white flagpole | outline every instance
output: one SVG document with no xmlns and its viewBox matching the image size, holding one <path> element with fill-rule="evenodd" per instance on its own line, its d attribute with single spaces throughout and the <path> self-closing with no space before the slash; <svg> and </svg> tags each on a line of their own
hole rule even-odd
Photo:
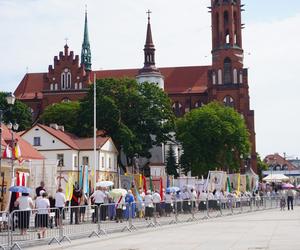
<svg viewBox="0 0 300 250">
<path fill-rule="evenodd" d="M 94 174 L 93 179 L 94 189 L 95 191 L 96 185 L 96 169 L 97 163 L 96 146 L 96 130 L 97 132 L 96 123 L 96 74 L 94 74 L 94 127 L 93 125 L 94 129 L 94 139 L 93 137 L 94 141 L 94 165 L 93 163 L 94 167 L 93 170 Z"/>
</svg>

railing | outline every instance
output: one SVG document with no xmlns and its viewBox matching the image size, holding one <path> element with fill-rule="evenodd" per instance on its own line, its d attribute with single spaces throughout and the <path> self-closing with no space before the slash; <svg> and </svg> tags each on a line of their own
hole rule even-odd
<svg viewBox="0 0 300 250">
<path fill-rule="evenodd" d="M 168 202 L 152 203 L 145 204 L 144 202 L 120 203 L 101 204 L 89 206 L 82 206 L 33 210 L 16 210 L 9 214 L 0 211 L 0 249 L 11 249 L 16 248 L 20 249 L 26 247 L 39 244 L 50 244 L 55 243 L 59 244 L 63 241 L 71 242 L 74 239 L 82 237 L 90 237 L 94 236 L 98 237 L 116 232 L 131 231 L 141 228 L 152 227 L 196 221 L 224 216 L 228 216 L 265 210 L 270 209 L 279 208 L 280 204 L 280 197 L 243 197 L 239 198 L 229 197 L 226 199 L 179 200 L 173 200 Z M 300 205 L 299 198 L 296 198 L 294 204 Z"/>
</svg>

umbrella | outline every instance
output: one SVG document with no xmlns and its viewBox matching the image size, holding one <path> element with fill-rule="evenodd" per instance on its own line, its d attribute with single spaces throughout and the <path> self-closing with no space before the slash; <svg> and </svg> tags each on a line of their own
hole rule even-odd
<svg viewBox="0 0 300 250">
<path fill-rule="evenodd" d="M 30 193 L 31 191 L 31 189 L 27 187 L 23 186 L 13 186 L 9 188 L 9 191 L 13 192 L 26 193 Z"/>
<path fill-rule="evenodd" d="M 118 189 L 112 189 L 109 193 L 109 195 L 113 198 L 119 198 L 120 196 L 124 196 L 128 193 L 127 192 L 125 189 L 121 189 L 122 188 Z"/>
<path fill-rule="evenodd" d="M 293 187 L 295 186 L 290 183 L 286 183 L 281 186 L 283 187 L 281 188 L 288 189 L 295 188 Z"/>
<path fill-rule="evenodd" d="M 165 190 L 168 192 L 172 192 L 171 193 L 179 191 L 181 189 L 179 187 L 171 186 L 173 187 L 169 187 Z"/>
<path fill-rule="evenodd" d="M 115 184 L 111 181 L 99 181 L 101 182 L 97 182 L 96 185 L 98 187 L 109 187 L 114 185 Z"/>
<path fill-rule="evenodd" d="M 300 189 L 300 183 L 297 187 L 297 189 Z"/>
</svg>

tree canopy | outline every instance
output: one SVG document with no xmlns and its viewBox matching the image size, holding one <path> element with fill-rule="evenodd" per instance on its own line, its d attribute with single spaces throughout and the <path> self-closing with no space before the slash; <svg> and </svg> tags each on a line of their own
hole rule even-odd
<svg viewBox="0 0 300 250">
<path fill-rule="evenodd" d="M 213 102 L 200 108 L 193 110 L 177 121 L 177 138 L 182 144 L 183 150 L 183 154 L 181 157 L 181 164 L 186 172 L 191 170 L 193 175 L 199 175 L 207 173 L 210 170 L 220 169 L 233 170 L 240 170 L 241 157 L 248 155 L 250 150 L 249 134 L 244 120 L 238 112 L 231 108 L 217 102 Z"/>
<path fill-rule="evenodd" d="M 168 175 L 172 175 L 176 177 L 178 177 L 177 168 L 178 170 L 178 164 L 177 164 L 175 152 L 173 144 L 170 144 L 166 155 L 166 162 L 167 162 L 166 166 L 166 170 Z"/>
<path fill-rule="evenodd" d="M 149 83 L 138 84 L 136 80 L 132 79 L 123 78 L 121 79 L 105 79 L 97 80 L 96 86 L 97 122 L 97 128 L 106 131 L 107 135 L 111 136 L 118 148 L 122 148 L 125 154 L 131 159 L 136 153 L 143 157 L 150 157 L 149 149 L 154 145 L 158 145 L 166 141 L 168 137 L 168 133 L 174 129 L 175 119 L 171 106 L 171 102 L 168 96 L 155 84 Z M 92 85 L 87 95 L 80 104 L 79 127 L 81 128 L 80 132 L 82 136 L 92 135 L 93 121 L 93 87 Z"/>
<path fill-rule="evenodd" d="M 30 127 L 32 123 L 32 116 L 29 107 L 20 101 L 16 99 L 14 105 L 8 105 L 6 99 L 6 95 L 7 97 L 8 93 L 2 92 L 0 92 L 0 108 L 3 112 L 3 122 L 6 123 L 12 122 L 13 123 L 18 123 L 19 125 L 19 131 L 25 130 L 26 129 Z"/>
<path fill-rule="evenodd" d="M 66 130 L 72 133 L 73 133 L 77 134 L 80 129 L 79 129 L 77 124 L 78 122 L 78 118 L 80 109 L 80 105 L 79 102 L 61 102 L 63 103 L 58 103 L 48 106 L 44 111 L 39 119 L 42 124 L 48 125 L 52 123 L 56 123 L 60 125 L 63 125 Z"/>
</svg>

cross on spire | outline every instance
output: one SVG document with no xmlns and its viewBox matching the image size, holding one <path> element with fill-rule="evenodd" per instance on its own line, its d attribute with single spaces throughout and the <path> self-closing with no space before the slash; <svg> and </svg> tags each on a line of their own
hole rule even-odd
<svg viewBox="0 0 300 250">
<path fill-rule="evenodd" d="M 148 8 L 148 11 L 146 12 L 148 16 L 148 22 L 150 22 L 150 14 L 152 13 Z"/>
</svg>

